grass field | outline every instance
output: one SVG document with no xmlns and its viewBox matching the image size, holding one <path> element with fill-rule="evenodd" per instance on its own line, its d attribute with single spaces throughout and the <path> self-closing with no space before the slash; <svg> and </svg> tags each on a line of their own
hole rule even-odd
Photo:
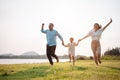
<svg viewBox="0 0 120 80">
<path fill-rule="evenodd" d="M 79 60 L 81 61 L 76 61 L 75 67 L 74 65 L 73 67 L 72 63 L 66 62 L 55 63 L 54 66 L 50 66 L 49 63 L 33 64 L 18 64 L 0 65 L 0 80 L 120 80 L 120 60 L 103 60 L 101 65 L 97 66 L 95 64 L 93 60 Z"/>
</svg>

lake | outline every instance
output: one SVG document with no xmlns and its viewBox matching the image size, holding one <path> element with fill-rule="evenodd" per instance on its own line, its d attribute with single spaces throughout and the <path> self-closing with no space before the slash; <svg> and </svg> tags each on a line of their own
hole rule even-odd
<svg viewBox="0 0 120 80">
<path fill-rule="evenodd" d="M 0 59 L 0 64 L 25 64 L 36 63 L 40 63 L 49 62 L 48 59 Z M 59 62 L 65 62 L 69 61 L 69 59 L 59 59 Z M 55 61 L 57 60 L 53 59 L 54 62 L 57 62 Z"/>
</svg>

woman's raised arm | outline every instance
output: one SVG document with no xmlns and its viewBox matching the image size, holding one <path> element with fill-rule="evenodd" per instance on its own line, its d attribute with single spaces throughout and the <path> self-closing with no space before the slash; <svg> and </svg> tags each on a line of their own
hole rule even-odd
<svg viewBox="0 0 120 80">
<path fill-rule="evenodd" d="M 103 28 L 104 31 L 110 24 L 111 22 L 112 24 L 112 18 L 111 18 L 109 23 L 104 27 Z"/>
</svg>

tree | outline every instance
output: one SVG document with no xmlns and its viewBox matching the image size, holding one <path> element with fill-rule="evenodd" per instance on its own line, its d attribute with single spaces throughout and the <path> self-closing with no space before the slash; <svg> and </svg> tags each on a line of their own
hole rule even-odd
<svg viewBox="0 0 120 80">
<path fill-rule="evenodd" d="M 109 49 L 106 51 L 105 51 L 104 55 L 109 55 L 120 56 L 120 48 L 116 47 L 116 48 Z"/>
</svg>

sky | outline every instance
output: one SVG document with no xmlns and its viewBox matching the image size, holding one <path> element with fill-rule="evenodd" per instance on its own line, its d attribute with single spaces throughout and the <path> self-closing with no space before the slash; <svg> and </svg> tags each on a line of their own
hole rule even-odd
<svg viewBox="0 0 120 80">
<path fill-rule="evenodd" d="M 112 48 L 119 47 L 120 47 L 120 34 L 119 36 L 120 28 L 120 0 L 0 0 L 0 54 L 4 54 L 11 53 L 17 55 L 23 54 L 25 52 L 34 51 L 40 54 L 41 55 L 46 54 L 46 35 L 40 32 L 42 23 L 44 23 L 45 24 L 44 29 L 48 29 L 48 25 L 52 22 L 54 25 L 54 29 L 58 31 L 62 36 L 64 40 L 65 44 L 69 43 L 69 38 L 73 36 L 75 43 L 79 39 L 86 35 L 93 27 L 94 23 L 98 23 L 102 25 L 103 28 L 110 20 L 111 17 L 113 21 L 106 29 L 102 34 L 101 41 L 100 39 L 102 50 L 102 54 L 107 50 Z M 93 55 L 91 49 L 91 39 L 90 37 L 80 42 L 78 46 L 76 48 L 76 55 L 80 55 L 91 56 Z M 61 55 L 68 54 L 68 48 L 65 47 L 61 45 L 61 42 L 59 38 L 57 38 L 57 44 L 56 53 L 57 55 Z"/>
</svg>

